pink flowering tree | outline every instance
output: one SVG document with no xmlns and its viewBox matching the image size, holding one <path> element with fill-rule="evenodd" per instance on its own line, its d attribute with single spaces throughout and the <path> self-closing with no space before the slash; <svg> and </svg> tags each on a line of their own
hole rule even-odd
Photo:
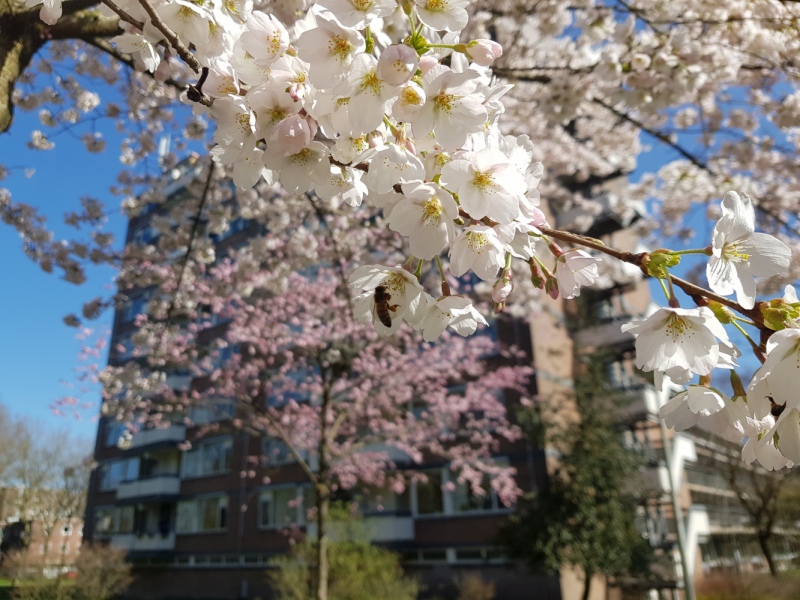
<svg viewBox="0 0 800 600">
<path fill-rule="evenodd" d="M 514 480 L 515 470 L 492 458 L 522 434 L 507 414 L 506 403 L 527 395 L 532 368 L 518 365 L 516 349 L 502 347 L 488 335 L 469 335 L 485 328 L 487 320 L 464 296 L 452 293 L 447 282 L 440 286 L 455 303 L 448 311 L 461 315 L 455 324 L 444 318 L 419 322 L 415 329 L 396 318 L 394 335 L 384 335 L 373 326 L 371 311 L 366 323 L 358 321 L 358 306 L 366 301 L 348 282 L 347 274 L 363 272 L 383 282 L 387 274 L 364 266 L 354 270 L 354 261 L 378 254 L 391 261 L 400 256 L 401 237 L 374 224 L 376 211 L 367 206 L 341 217 L 335 203 L 310 195 L 295 196 L 273 187 L 271 209 L 278 203 L 302 217 L 303 226 L 280 229 L 279 222 L 264 215 L 264 222 L 274 230 L 262 235 L 243 235 L 234 249 L 209 244 L 214 214 L 223 211 L 233 220 L 248 207 L 248 194 L 230 198 L 224 177 L 214 175 L 214 169 L 199 180 L 198 197 L 184 200 L 180 210 L 196 210 L 203 224 L 189 232 L 188 253 L 173 261 L 161 240 L 149 248 L 129 247 L 125 253 L 118 296 L 98 303 L 111 304 L 148 285 L 151 294 L 147 313 L 137 316 L 132 360 L 95 374 L 104 387 L 104 412 L 131 423 L 131 429 L 188 423 L 191 406 L 227 399 L 235 401 L 234 427 L 260 438 L 278 439 L 299 464 L 314 490 L 314 505 L 308 514 L 316 526 L 318 597 L 327 598 L 327 553 L 330 503 L 335 492 L 361 486 L 388 487 L 399 494 L 414 480 L 426 480 L 414 467 L 433 460 L 449 463 L 454 479 L 470 488 L 475 495 L 485 495 L 487 481 L 503 503 L 512 505 L 520 492 Z M 430 284 L 441 280 L 436 273 L 415 274 L 399 266 L 390 270 L 393 302 L 410 299 L 421 313 L 434 300 L 426 295 L 420 280 Z M 191 388 L 173 388 L 168 377 L 175 372 L 191 373 Z M 450 332 L 436 331 L 437 343 L 425 342 L 426 331 L 450 325 Z M 252 457 L 254 478 L 258 464 L 269 464 L 270 455 Z M 479 305 L 484 313 L 492 311 L 486 302 Z"/>
</svg>

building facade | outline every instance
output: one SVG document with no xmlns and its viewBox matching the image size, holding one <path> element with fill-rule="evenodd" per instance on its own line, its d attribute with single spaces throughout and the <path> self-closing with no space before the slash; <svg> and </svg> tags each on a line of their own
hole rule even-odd
<svg viewBox="0 0 800 600">
<path fill-rule="evenodd" d="M 99 423 L 95 454 L 98 465 L 91 476 L 85 538 L 128 550 L 135 567 L 136 581 L 130 595 L 145 598 L 271 598 L 267 577 L 270 559 L 290 548 L 287 528 L 314 534 L 314 523 L 305 523 L 305 508 L 314 503 L 311 484 L 280 440 L 256 437 L 233 427 L 236 403 L 222 399 L 192 406 L 188 415 L 191 427 L 177 421 L 167 428 L 143 429 L 126 439 L 126 424 L 103 416 Z M 499 598 L 524 598 L 533 584 L 548 598 L 561 598 L 559 577 L 531 575 L 504 557 L 494 538 L 511 513 L 493 491 L 480 499 L 452 478 L 449 466 L 436 461 L 417 466 L 400 454 L 390 456 L 401 469 L 404 463 L 427 476 L 427 483 L 414 483 L 402 494 L 376 489 L 373 495 L 339 493 L 358 502 L 372 540 L 401 554 L 406 571 L 420 576 L 430 594 L 449 597 L 455 592 L 454 579 L 479 567 L 487 579 L 494 579 Z M 500 318 L 492 324 L 492 335 L 527 352 L 543 355 L 539 368 L 545 376 L 532 383 L 532 393 L 543 393 L 564 383 L 570 374 L 563 361 L 570 356 L 569 347 L 554 341 L 550 330 L 565 333 L 555 313 L 537 323 L 542 332 L 533 336 L 527 324 Z M 126 243 L 143 245 L 155 242 L 159 234 L 151 222 L 154 216 L 166 213 L 189 194 L 187 186 L 202 171 L 202 161 L 190 157 L 164 176 L 163 193 L 168 200 L 156 208 L 130 220 Z M 132 291 L 115 315 L 109 363 L 116 366 L 137 359 L 131 339 L 137 315 L 148 312 L 149 289 Z M 547 479 L 545 452 L 522 441 L 500 444 L 495 459 L 518 469 L 518 485 L 525 491 L 535 490 Z M 237 218 L 226 233 L 213 239 L 218 257 L 263 230 L 259 224 Z M 171 374 L 167 381 L 175 389 L 193 386 L 190 375 Z M 248 457 L 268 457 L 268 464 L 257 466 L 254 478 L 240 475 L 254 468 Z M 211 339 L 223 335 L 226 325 L 220 322 L 203 335 Z M 506 408 L 513 413 L 518 394 L 505 395 Z"/>
<path fill-rule="evenodd" d="M 233 402 L 222 400 L 195 405 L 187 416 L 193 427 L 177 422 L 168 428 L 140 430 L 123 443 L 126 424 L 104 417 L 99 422 L 95 451 L 98 466 L 91 476 L 85 538 L 128 550 L 135 565 L 136 582 L 129 595 L 144 598 L 271 598 L 267 576 L 270 558 L 289 549 L 286 526 L 314 535 L 313 524 L 305 524 L 305 509 L 313 499 L 311 485 L 280 440 L 255 437 L 232 427 L 237 408 Z M 644 454 L 647 464 L 639 526 L 661 557 L 663 588 L 679 586 L 680 562 L 676 553 L 676 521 L 669 494 L 670 474 L 681 490 L 681 508 L 687 521 L 688 543 L 696 576 L 716 567 L 729 530 L 715 532 L 715 513 L 699 503 L 697 486 L 707 484 L 700 457 L 705 438 L 693 432 L 670 436 L 672 464 L 668 470 L 656 413 L 668 396 L 659 393 L 632 368 L 633 337 L 620 333 L 620 324 L 646 312 L 650 303 L 648 286 L 637 273 L 624 268 L 604 273 L 602 289 L 585 291 L 578 302 L 544 299 L 539 313 L 527 323 L 498 317 L 492 325 L 498 341 L 522 348 L 535 371 L 530 393 L 541 398 L 570 398 L 575 371 L 573 355 L 604 348 L 611 384 L 631 396 L 631 405 L 621 414 L 621 434 L 632 450 Z M 504 556 L 494 537 L 514 510 L 504 506 L 493 492 L 477 499 L 465 486 L 451 481 L 448 464 L 431 463 L 421 466 L 429 482 L 412 484 L 402 495 L 388 489 L 357 497 L 371 540 L 401 553 L 406 572 L 420 576 L 430 596 L 455 597 L 454 579 L 477 570 L 496 585 L 497 597 L 510 600 L 534 597 L 544 600 L 577 599 L 582 589 L 581 575 L 566 569 L 558 576 L 536 576 Z M 188 195 L 187 184 L 200 175 L 203 162 L 192 156 L 165 175 L 162 191 L 167 202 L 130 220 L 127 244 L 152 244 L 159 234 L 151 222 L 154 215 L 163 214 Z M 592 226 L 583 232 L 616 247 L 633 250 L 638 240 L 628 228 L 638 213 L 619 206 L 613 186 L 587 191 L 600 199 L 601 212 L 592 218 Z M 546 484 L 549 462 L 557 459 L 545 449 L 523 441 L 502 444 L 495 458 L 517 468 L 517 483 L 526 493 Z M 115 314 L 109 362 L 115 366 L 135 358 L 131 339 L 137 314 L 146 313 L 150 296 L 145 289 L 133 292 Z M 260 224 L 237 218 L 227 233 L 214 239 L 218 256 L 261 231 Z M 577 210 L 556 212 L 556 226 L 574 230 L 586 215 Z M 268 456 L 268 466 L 259 466 L 255 477 L 240 476 L 253 468 L 247 457 Z M 176 389 L 193 385 L 189 375 L 172 374 L 167 382 Z M 594 585 L 593 600 L 615 597 L 605 585 Z M 210 339 L 224 334 L 224 322 L 207 333 Z M 506 408 L 513 415 L 516 397 L 506 394 Z M 392 456 L 402 467 L 404 456 Z"/>
</svg>

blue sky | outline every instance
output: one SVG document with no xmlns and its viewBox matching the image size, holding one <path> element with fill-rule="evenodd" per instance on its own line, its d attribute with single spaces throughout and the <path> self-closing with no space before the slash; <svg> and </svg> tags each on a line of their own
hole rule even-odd
<svg viewBox="0 0 800 600">
<path fill-rule="evenodd" d="M 14 414 L 31 416 L 46 428 L 60 429 L 68 427 L 81 437 L 91 438 L 95 435 L 94 409 L 83 412 L 83 420 L 53 416 L 48 408 L 54 398 L 76 393 L 61 384 L 61 380 L 74 381 L 80 342 L 74 337 L 78 331 L 63 324 L 62 318 L 71 311 L 79 315 L 83 303 L 99 295 L 106 295 L 114 274 L 111 268 L 93 268 L 88 271 L 88 281 L 79 286 L 63 281 L 59 272 L 45 273 L 22 252 L 20 239 L 15 230 L 0 223 L 0 254 L 3 258 L 0 274 L 0 399 Z M 75 237 L 75 230 L 63 224 L 63 214 L 80 208 L 80 196 L 88 195 L 103 201 L 117 213 L 110 217 L 105 229 L 114 232 L 120 245 L 124 239 L 126 219 L 118 213 L 119 200 L 109 192 L 120 169 L 118 148 L 121 138 L 108 123 L 98 122 L 98 129 L 108 141 L 108 151 L 90 155 L 79 140 L 66 132 L 54 138 L 55 148 L 49 151 L 34 151 L 25 146 L 33 129 L 43 129 L 36 114 L 18 111 L 11 132 L 0 137 L 0 162 L 8 167 L 21 166 L 37 169 L 28 180 L 19 169 L 0 185 L 12 191 L 12 201 L 30 203 L 48 218 L 48 224 L 56 233 L 56 239 Z M 107 314 L 92 326 L 109 326 L 112 314 Z M 98 393 L 81 395 L 83 401 L 98 401 Z"/>
</svg>

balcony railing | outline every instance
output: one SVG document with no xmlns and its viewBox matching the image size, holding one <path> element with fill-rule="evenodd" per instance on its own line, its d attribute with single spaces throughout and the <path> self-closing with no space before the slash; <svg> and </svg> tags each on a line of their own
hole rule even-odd
<svg viewBox="0 0 800 600">
<path fill-rule="evenodd" d="M 130 446 L 131 449 L 157 444 L 170 442 L 181 443 L 185 441 L 186 437 L 186 429 L 185 425 L 173 425 L 166 428 L 144 429 L 134 434 L 131 439 Z"/>
<path fill-rule="evenodd" d="M 170 474 L 166 475 L 160 475 L 149 478 L 123 482 L 119 484 L 117 491 L 117 499 L 120 500 L 158 496 L 175 496 L 179 494 L 180 490 L 180 477 L 176 474 Z"/>
<path fill-rule="evenodd" d="M 584 348 L 593 348 L 626 344 L 632 346 L 635 339 L 631 333 L 623 333 L 621 330 L 622 325 L 630 321 L 630 317 L 626 316 L 620 316 L 604 323 L 578 330 L 575 334 L 574 338 L 577 345 Z"/>
<path fill-rule="evenodd" d="M 116 534 L 111 536 L 111 545 L 116 548 L 129 551 L 157 551 L 174 550 L 175 544 L 175 533 L 171 532 L 165 536 L 159 535 L 144 535 L 140 536 L 136 534 Z"/>
</svg>

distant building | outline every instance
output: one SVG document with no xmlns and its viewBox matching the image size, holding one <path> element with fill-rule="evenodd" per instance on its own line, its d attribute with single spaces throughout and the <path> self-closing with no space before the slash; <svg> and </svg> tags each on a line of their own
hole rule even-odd
<svg viewBox="0 0 800 600">
<path fill-rule="evenodd" d="M 84 531 L 84 522 L 82 518 L 76 517 L 64 519 L 49 519 L 45 512 L 44 517 L 33 516 L 34 511 L 20 511 L 20 489 L 12 487 L 0 488 L 0 529 L 2 529 L 2 543 L 0 549 L 2 555 L 16 554 L 27 565 L 44 568 L 45 575 L 54 576 L 71 570 L 80 552 Z"/>
</svg>

